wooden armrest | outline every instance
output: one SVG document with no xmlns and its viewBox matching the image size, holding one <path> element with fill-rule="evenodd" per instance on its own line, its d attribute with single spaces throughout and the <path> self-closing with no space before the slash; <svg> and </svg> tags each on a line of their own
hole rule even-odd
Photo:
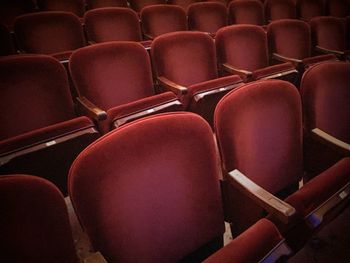
<svg viewBox="0 0 350 263">
<path fill-rule="evenodd" d="M 317 45 L 315 48 L 316 50 L 321 52 L 323 53 L 330 54 L 334 54 L 338 56 L 338 57 L 342 57 L 345 56 L 345 52 L 343 52 L 341 51 L 328 49 Z"/>
<path fill-rule="evenodd" d="M 338 139 L 322 130 L 318 128 L 314 128 L 312 131 L 312 135 L 315 139 L 319 140 L 324 143 L 342 153 L 346 155 L 349 155 L 350 153 L 350 144 Z"/>
<path fill-rule="evenodd" d="M 188 91 L 186 87 L 179 85 L 166 78 L 161 76 L 157 78 L 159 84 L 166 89 L 173 92 L 178 95 L 183 95 L 187 94 Z"/>
<path fill-rule="evenodd" d="M 106 119 L 107 117 L 107 113 L 101 109 L 99 108 L 91 102 L 85 97 L 77 97 L 78 107 L 78 108 L 81 112 L 83 114 L 89 117 L 98 121 L 101 121 Z"/>
<path fill-rule="evenodd" d="M 83 262 L 86 263 L 107 263 L 106 259 L 104 258 L 100 252 L 96 252 L 92 254 L 85 258 Z"/>
<path fill-rule="evenodd" d="M 295 208 L 290 205 L 282 200 L 273 195 L 255 183 L 239 171 L 240 170 L 235 169 L 229 173 L 228 179 L 231 184 L 265 209 L 272 215 L 276 217 L 285 224 L 288 224 L 293 219 L 296 212 Z"/>
<path fill-rule="evenodd" d="M 151 35 L 146 33 L 143 33 L 144 37 L 149 40 L 153 40 L 155 38 Z"/>
<path fill-rule="evenodd" d="M 223 63 L 222 65 L 222 69 L 231 74 L 236 75 L 242 76 L 245 80 L 250 79 L 252 76 L 252 72 L 250 71 L 240 69 L 236 68 L 231 65 L 227 63 Z"/>
<path fill-rule="evenodd" d="M 272 56 L 272 58 L 282 62 L 291 62 L 293 64 L 301 64 L 302 62 L 302 60 L 292 58 L 281 55 L 277 53 L 273 53 Z"/>
</svg>

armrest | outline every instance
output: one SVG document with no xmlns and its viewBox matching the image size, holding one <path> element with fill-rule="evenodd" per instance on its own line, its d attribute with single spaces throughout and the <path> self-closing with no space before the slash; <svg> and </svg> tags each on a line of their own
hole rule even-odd
<svg viewBox="0 0 350 263">
<path fill-rule="evenodd" d="M 237 169 L 229 172 L 229 181 L 232 185 L 252 199 L 252 200 L 256 202 L 265 209 L 272 215 L 277 217 L 281 221 L 286 224 L 290 222 L 293 219 L 296 212 L 295 208 L 290 205 L 282 200 L 273 195 L 255 183 L 243 174 Z"/>
<path fill-rule="evenodd" d="M 160 85 L 166 89 L 173 92 L 177 95 L 183 95 L 187 94 L 188 90 L 186 87 L 179 85 L 166 78 L 161 76 L 157 78 L 159 85 Z"/>
<path fill-rule="evenodd" d="M 106 119 L 107 117 L 107 113 L 101 109 L 99 108 L 91 102 L 85 97 L 77 97 L 77 102 L 79 111 L 81 111 L 81 113 L 89 117 L 98 121 L 101 121 Z"/>
<path fill-rule="evenodd" d="M 272 58 L 282 62 L 291 62 L 293 64 L 297 65 L 302 63 L 302 60 L 292 58 L 281 55 L 277 53 L 273 53 L 272 56 Z"/>
<path fill-rule="evenodd" d="M 314 48 L 318 51 L 322 53 L 330 54 L 334 54 L 339 57 L 341 57 L 345 56 L 345 52 L 343 52 L 341 51 L 328 49 L 317 45 L 317 46 Z"/>
<path fill-rule="evenodd" d="M 91 40 L 88 40 L 88 45 L 92 45 L 96 44 L 96 42 Z"/>
<path fill-rule="evenodd" d="M 153 40 L 155 38 L 151 35 L 146 33 L 143 33 L 144 37 L 149 40 Z"/>
<path fill-rule="evenodd" d="M 106 259 L 104 258 L 100 252 L 95 252 L 84 259 L 83 263 L 107 263 Z"/>
<path fill-rule="evenodd" d="M 318 128 L 314 128 L 312 131 L 312 135 L 315 139 L 319 140 L 323 143 L 324 143 L 342 153 L 346 155 L 350 155 L 350 144 L 347 143 L 338 139 L 322 130 Z"/>
<path fill-rule="evenodd" d="M 236 75 L 242 76 L 245 80 L 247 80 L 251 78 L 253 73 L 250 71 L 240 69 L 236 68 L 231 65 L 227 63 L 223 63 L 222 65 L 222 69 L 227 72 L 231 74 Z"/>
</svg>

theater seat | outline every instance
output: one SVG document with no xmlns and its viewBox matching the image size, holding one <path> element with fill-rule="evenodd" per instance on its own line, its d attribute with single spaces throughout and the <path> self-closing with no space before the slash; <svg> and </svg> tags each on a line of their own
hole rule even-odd
<svg viewBox="0 0 350 263">
<path fill-rule="evenodd" d="M 200 262 L 221 248 L 224 229 L 219 182 L 220 169 L 217 162 L 216 147 L 211 128 L 199 115 L 181 112 L 151 116 L 126 125 L 109 133 L 86 149 L 76 160 L 71 168 L 69 178 L 69 191 L 74 208 L 83 227 L 90 239 L 95 250 L 99 250 L 108 262 Z M 273 256 L 275 260 L 264 262 L 274 262 L 282 255 L 288 255 L 290 251 L 276 228 L 270 221 L 263 219 L 221 251 L 209 258 L 207 262 L 256 262 L 267 254 Z M 274 248 L 277 253 L 268 254 Z"/>
<path fill-rule="evenodd" d="M 153 86 L 150 60 L 147 52 L 139 43 L 131 42 L 108 42 L 94 45 L 80 49 L 73 53 L 69 66 L 72 78 L 79 95 L 78 101 L 82 113 L 94 118 L 99 124 L 100 130 L 104 133 L 125 123 L 135 119 L 159 112 L 166 111 L 170 111 L 182 109 L 182 105 L 174 93 L 168 92 L 160 94 L 156 94 Z"/>
<path fill-rule="evenodd" d="M 215 122 L 214 126 L 222 160 L 224 179 L 222 183 L 226 221 L 231 222 L 233 235 L 237 235 L 260 218 L 265 217 L 269 212 L 269 218 L 278 224 L 289 245 L 296 250 L 300 249 L 315 231 L 319 230 L 336 216 L 334 210 L 348 203 L 350 188 L 350 158 L 344 158 L 328 169 L 307 182 L 299 189 L 298 183 L 303 177 L 303 149 L 302 114 L 300 94 L 292 84 L 281 80 L 264 80 L 245 85 L 227 94 L 219 103 L 215 112 Z"/>
<path fill-rule="evenodd" d="M 76 254 L 69 222 L 67 209 L 63 195 L 60 192 L 53 184 L 46 180 L 35 176 L 19 174 L 7 175 L 0 176 L 0 209 L 1 213 L 0 224 L 0 230 L 1 260 L 5 262 L 79 262 Z"/>
<path fill-rule="evenodd" d="M 231 1 L 228 7 L 229 17 L 230 20 L 232 24 L 249 24 L 262 26 L 265 25 L 264 7 L 262 2 L 259 0 L 234 0 L 236 1 Z"/>
<path fill-rule="evenodd" d="M 350 5 L 348 1 L 346 0 L 325 0 L 326 9 L 327 15 L 335 17 L 345 17 L 349 15 L 350 15 Z"/>
<path fill-rule="evenodd" d="M 12 39 L 11 35 L 8 29 L 5 25 L 1 24 L 0 25 L 0 41 L 1 45 L 0 50 L 0 56 L 3 56 L 15 54 L 15 48 Z"/>
<path fill-rule="evenodd" d="M 78 17 L 82 17 L 84 15 L 85 9 L 85 1 L 83 0 L 36 0 L 37 2 L 38 9 L 41 11 L 57 11 L 70 12 L 78 16 Z"/>
<path fill-rule="evenodd" d="M 200 31 L 205 32 L 209 34 L 213 37 L 215 37 L 216 32 L 221 28 L 227 25 L 228 23 L 227 11 L 226 6 L 221 3 L 215 2 L 197 2 L 199 3 L 194 3 L 189 6 L 187 12 L 188 18 L 189 30 L 196 31 Z"/>
<path fill-rule="evenodd" d="M 98 133 L 92 121 L 85 117 L 78 117 L 74 111 L 74 107 L 70 93 L 65 69 L 58 61 L 51 57 L 43 55 L 20 55 L 0 58 L 0 79 L 1 85 L 0 96 L 1 100 L 0 107 L 1 114 L 0 119 L 1 126 L 0 135 L 0 174 L 19 173 L 27 173 L 46 178 L 53 182 L 66 194 L 66 180 L 70 164 L 81 150 L 98 137 Z"/>
<path fill-rule="evenodd" d="M 165 33 L 173 32 L 178 31 L 187 31 L 187 17 L 186 13 L 184 9 L 178 6 L 174 5 L 151 5 L 153 6 L 148 6 L 142 9 L 141 13 L 140 13 L 142 29 L 144 35 L 146 39 L 152 40 L 156 37 Z"/>
<path fill-rule="evenodd" d="M 339 59 L 344 60 L 349 60 L 350 50 L 346 50 L 346 25 L 344 20 L 340 18 L 324 16 L 325 17 L 318 17 L 311 19 L 310 23 L 312 32 L 313 41 L 315 52 L 322 54 L 332 54 L 336 55 Z"/>
<path fill-rule="evenodd" d="M 350 92 L 349 88 L 350 74 L 350 64 L 345 62 L 328 62 L 311 68 L 305 72 L 302 80 L 301 93 L 303 102 L 304 122 L 304 126 L 306 135 L 305 152 L 305 166 L 309 177 L 311 178 L 332 165 L 345 156 L 350 156 L 350 131 L 349 106 Z"/>
<path fill-rule="evenodd" d="M 296 19 L 296 4 L 294 0 L 265 0 L 264 4 L 265 16 L 267 20 L 268 23 L 275 20 L 282 19 Z"/>
<path fill-rule="evenodd" d="M 166 2 L 169 4 L 174 5 L 182 7 L 186 12 L 188 8 L 191 4 L 198 2 L 197 1 L 197 0 L 170 0 Z"/>
<path fill-rule="evenodd" d="M 337 57 L 333 54 L 329 54 L 314 56 L 312 56 L 311 30 L 309 25 L 303 21 L 292 19 L 280 19 L 282 20 L 275 21 L 269 24 L 267 30 L 269 42 L 274 59 L 281 62 L 291 62 L 298 70 L 302 74 L 305 69 L 312 65 L 322 62 L 332 60 L 337 60 Z"/>
<path fill-rule="evenodd" d="M 219 64 L 222 70 L 227 73 L 240 75 L 245 82 L 261 79 L 280 78 L 287 79 L 294 82 L 298 75 L 298 72 L 290 62 L 274 65 L 269 65 L 268 45 L 266 33 L 260 26 L 250 25 L 233 25 L 220 29 L 217 34 L 215 43 L 217 50 Z"/>
<path fill-rule="evenodd" d="M 69 59 L 72 51 L 85 45 L 85 40 L 82 26 L 78 17 L 72 13 L 66 12 L 53 12 L 40 12 L 21 16 L 16 19 L 14 28 L 15 34 L 19 49 L 22 53 L 45 54 L 53 56 L 59 60 L 65 62 Z"/>
<path fill-rule="evenodd" d="M 166 4 L 166 1 L 164 0 L 130 0 L 128 1 L 130 6 L 135 12 L 140 13 L 141 9 L 147 6 L 162 4 Z"/>
<path fill-rule="evenodd" d="M 84 17 L 86 34 L 90 44 L 112 41 L 131 41 L 140 42 L 146 48 L 150 48 L 151 41 L 142 41 L 142 36 L 141 29 L 138 14 L 129 8 L 113 7 L 108 7 L 106 8 L 100 8 L 92 10 L 86 12 Z"/>
<path fill-rule="evenodd" d="M 126 0 L 86 0 L 87 9 L 93 9 L 105 7 L 127 7 L 128 5 Z"/>
<path fill-rule="evenodd" d="M 296 2 L 297 10 L 297 14 L 300 19 L 304 21 L 308 21 L 313 18 L 318 16 L 322 16 L 325 15 L 323 4 L 323 0 L 297 0 Z"/>
<path fill-rule="evenodd" d="M 241 78 L 236 75 L 218 78 L 217 61 L 214 41 L 209 35 L 203 32 L 174 32 L 165 34 L 156 38 L 153 42 L 151 48 L 151 53 L 155 72 L 160 89 L 173 91 L 180 97 L 185 107 L 189 110 L 198 113 L 211 123 L 212 123 L 213 112 L 217 103 L 224 94 L 240 85 L 242 81 Z"/>
</svg>

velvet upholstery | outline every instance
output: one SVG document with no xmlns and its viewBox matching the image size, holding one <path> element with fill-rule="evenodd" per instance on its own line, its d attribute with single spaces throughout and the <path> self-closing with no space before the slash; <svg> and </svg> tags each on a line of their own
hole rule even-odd
<svg viewBox="0 0 350 263">
<path fill-rule="evenodd" d="M 139 43 L 131 42 L 108 42 L 94 45 L 77 50 L 72 55 L 69 66 L 73 81 L 78 91 L 79 96 L 85 97 L 98 107 L 109 112 L 108 120 L 112 121 L 117 116 L 121 114 L 120 109 L 116 111 L 116 107 L 124 105 L 128 103 L 135 102 L 146 97 L 150 97 L 148 101 L 145 101 L 137 106 L 135 112 L 144 109 L 148 109 L 152 104 L 155 106 L 165 102 L 176 99 L 175 94 L 161 95 L 156 95 L 153 86 L 150 60 L 146 50 Z M 109 130 L 110 123 L 104 123 L 101 128 L 104 132 Z M 130 114 L 132 112 L 133 107 L 129 107 Z"/>
<path fill-rule="evenodd" d="M 139 13 L 142 9 L 143 8 L 147 6 L 154 5 L 162 4 L 166 4 L 166 1 L 164 0 L 129 0 L 130 7 L 134 10 Z"/>
<path fill-rule="evenodd" d="M 17 175 L 6 175 L 0 177 L 0 197 L 1 201 L 0 206 L 1 215 L 0 220 L 0 231 L 1 259 L 5 262 L 79 262 L 75 250 L 68 217 L 68 214 L 64 198 L 57 188 L 51 183 L 41 178 L 28 175 Z"/>
<path fill-rule="evenodd" d="M 142 29 L 143 33 L 147 36 L 156 37 L 165 33 L 177 31 L 187 31 L 187 18 L 186 13 L 184 9 L 178 6 L 172 5 L 151 5 L 153 6 L 148 6 L 142 9 L 141 13 L 140 13 Z"/>
<path fill-rule="evenodd" d="M 8 160 L 0 165 L 0 173 L 29 173 L 44 177 L 56 183 L 64 193 L 66 186 L 66 178 L 69 166 L 79 152 L 98 136 L 97 132 L 83 133 L 83 130 L 93 129 L 94 125 L 90 119 L 76 116 L 72 99 L 70 94 L 67 77 L 64 67 L 54 58 L 44 55 L 3 56 L 0 60 L 0 81 L 1 85 L 0 96 L 1 100 L 0 107 L 2 128 L 0 132 L 1 160 Z M 60 142 L 65 135 L 72 137 Z M 29 149 L 29 152 L 20 152 L 24 149 Z M 17 153 L 21 153 L 17 156 L 11 156 Z"/>
<path fill-rule="evenodd" d="M 124 41 L 142 41 L 141 30 L 138 15 L 132 10 L 128 8 L 108 7 L 106 8 L 101 8 L 93 10 L 86 12 L 84 17 L 85 23 L 85 28 L 88 40 L 98 43 L 102 42 L 123 40 Z"/>
<path fill-rule="evenodd" d="M 85 1 L 83 0 L 37 0 L 37 5 L 40 11 L 61 11 L 74 13 L 76 15 L 80 17 L 82 17 L 84 13 L 85 5 Z"/>
<path fill-rule="evenodd" d="M 265 16 L 267 20 L 267 21 L 271 21 L 281 19 L 288 19 L 286 18 L 295 19 L 296 17 L 296 5 L 294 0 L 265 0 L 264 4 L 265 12 Z"/>
<path fill-rule="evenodd" d="M 0 2 L 0 24 L 2 24 L 12 29 L 15 18 L 23 14 L 34 12 L 35 7 L 32 1 L 33 0 L 3 0 L 1 1 Z"/>
<path fill-rule="evenodd" d="M 21 50 L 27 53 L 44 54 L 51 54 L 73 50 L 81 47 L 85 45 L 85 41 L 83 31 L 83 29 L 78 17 L 71 13 L 65 12 L 39 12 L 37 13 L 29 14 L 18 17 L 15 22 L 15 33 L 19 48 Z"/>
<path fill-rule="evenodd" d="M 326 0 L 326 5 L 327 15 L 335 17 L 345 17 L 349 15 L 350 15 L 350 3 L 345 0 Z"/>
<path fill-rule="evenodd" d="M 227 10 L 224 4 L 214 2 L 201 2 L 195 3 L 190 5 L 187 12 L 189 28 L 190 30 L 207 32 L 211 34 L 215 34 L 218 29 L 227 25 Z"/>
<path fill-rule="evenodd" d="M 187 11 L 188 7 L 192 4 L 198 2 L 197 0 L 171 0 L 167 1 L 168 4 L 180 6 L 181 7 Z"/>
<path fill-rule="evenodd" d="M 87 8 L 89 9 L 93 9 L 105 7 L 127 7 L 127 1 L 125 0 L 86 0 Z"/>
<path fill-rule="evenodd" d="M 0 51 L 0 56 L 10 55 L 15 54 L 15 48 L 12 39 L 11 35 L 8 29 L 5 25 L 1 24 L 0 25 L 0 44 L 1 42 Z"/>
<path fill-rule="evenodd" d="M 313 18 L 319 16 L 323 16 L 324 14 L 323 1 L 321 0 L 298 0 L 296 1 L 297 9 L 297 15 L 303 20 L 308 21 Z"/>
<path fill-rule="evenodd" d="M 95 249 L 100 251 L 107 260 L 113 262 L 157 262 L 172 261 L 177 262 L 210 241 L 222 236 L 224 229 L 221 204 L 220 202 L 219 171 L 214 140 L 210 126 L 199 116 L 189 113 L 174 113 L 154 116 L 142 119 L 126 125 L 109 133 L 91 145 L 76 159 L 71 168 L 69 178 L 69 192 L 75 210 Z"/>
<path fill-rule="evenodd" d="M 231 1 L 228 7 L 229 17 L 230 20 L 232 24 L 246 24 L 259 25 L 261 26 L 265 24 L 264 8 L 263 3 L 259 0 L 234 0 L 236 1 Z"/>
</svg>

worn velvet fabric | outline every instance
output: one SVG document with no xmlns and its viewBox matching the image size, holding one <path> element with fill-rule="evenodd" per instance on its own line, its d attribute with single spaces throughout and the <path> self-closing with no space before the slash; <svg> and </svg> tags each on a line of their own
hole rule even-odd
<svg viewBox="0 0 350 263">
<path fill-rule="evenodd" d="M 264 9 L 262 2 L 259 0 L 234 0 L 236 1 L 231 1 L 228 7 L 229 17 L 231 23 L 234 24 L 246 24 L 259 25 L 261 26 L 265 24 L 265 20 Z"/>
<path fill-rule="evenodd" d="M 86 0 L 87 8 L 89 9 L 93 9 L 107 7 L 127 7 L 128 5 L 126 0 Z"/>
<path fill-rule="evenodd" d="M 57 188 L 51 183 L 46 180 L 36 177 L 28 175 L 6 175 L 0 177 L 0 197 L 1 201 L 0 206 L 1 215 L 0 220 L 0 231 L 1 259 L 5 262 L 79 262 L 76 254 L 69 222 L 67 209 L 64 198 Z"/>
<path fill-rule="evenodd" d="M 2 24 L 12 29 L 15 18 L 23 14 L 34 12 L 35 8 L 35 7 L 32 0 L 3 0 L 1 1 L 0 2 L 0 24 Z"/>
<path fill-rule="evenodd" d="M 227 25 L 227 11 L 226 6 L 220 3 L 214 2 L 201 2 L 195 3 L 190 5 L 187 12 L 189 28 L 190 30 L 206 32 L 213 34 L 217 33 L 217 30 Z"/>
<path fill-rule="evenodd" d="M 162 4 L 166 4 L 166 1 L 164 0 L 129 0 L 130 7 L 134 10 L 139 13 L 142 9 L 143 8 L 147 6 Z"/>
<path fill-rule="evenodd" d="M 9 30 L 5 25 L 1 24 L 0 25 L 0 44 L 1 42 L 0 49 L 0 56 L 3 56 L 15 54 L 15 50 Z"/>
<path fill-rule="evenodd" d="M 258 262 L 262 259 L 283 239 L 275 225 L 270 221 L 266 219 L 261 219 L 255 224 L 239 236 L 234 239 L 227 245 L 223 248 L 204 261 L 204 263 L 213 263 L 232 262 L 239 263 L 254 262 Z"/>
<path fill-rule="evenodd" d="M 140 14 L 143 33 L 153 37 L 153 38 L 168 32 L 181 31 L 187 31 L 187 18 L 186 13 L 184 9 L 178 6 L 172 5 L 154 5 L 143 8 Z"/>
<path fill-rule="evenodd" d="M 50 54 L 74 50 L 85 45 L 85 40 L 84 38 L 83 29 L 78 17 L 71 13 L 65 12 L 55 12 L 40 12 L 21 16 L 16 19 L 14 29 L 19 49 L 27 53 L 46 54 Z"/>
<path fill-rule="evenodd" d="M 288 19 L 286 18 L 295 19 L 296 17 L 296 5 L 294 0 L 265 0 L 264 4 L 265 12 L 265 16 L 267 20 L 267 21 L 271 21 L 281 19 Z"/>
<path fill-rule="evenodd" d="M 120 40 L 127 41 L 142 41 L 141 28 L 139 22 L 138 14 L 129 8 L 113 7 L 106 7 L 93 10 L 86 12 L 84 18 L 85 24 L 85 28 L 88 40 L 95 42 L 120 41 Z"/>
<path fill-rule="evenodd" d="M 40 11 L 61 11 L 74 13 L 76 15 L 80 17 L 82 17 L 84 13 L 85 9 L 85 1 L 83 0 L 37 0 L 37 5 Z"/>
<path fill-rule="evenodd" d="M 69 192 L 76 212 L 95 249 L 100 251 L 108 261 L 133 262 L 149 262 L 178 261 L 210 241 L 222 235 L 224 231 L 219 184 L 219 171 L 214 140 L 210 126 L 200 117 L 191 113 L 174 113 L 154 116 L 138 120 L 113 131 L 91 145 L 79 155 L 71 168 L 69 178 Z"/>
<path fill-rule="evenodd" d="M 303 20 L 308 21 L 313 18 L 319 16 L 324 16 L 323 0 L 298 0 L 296 1 L 297 11 L 297 16 Z"/>
</svg>

